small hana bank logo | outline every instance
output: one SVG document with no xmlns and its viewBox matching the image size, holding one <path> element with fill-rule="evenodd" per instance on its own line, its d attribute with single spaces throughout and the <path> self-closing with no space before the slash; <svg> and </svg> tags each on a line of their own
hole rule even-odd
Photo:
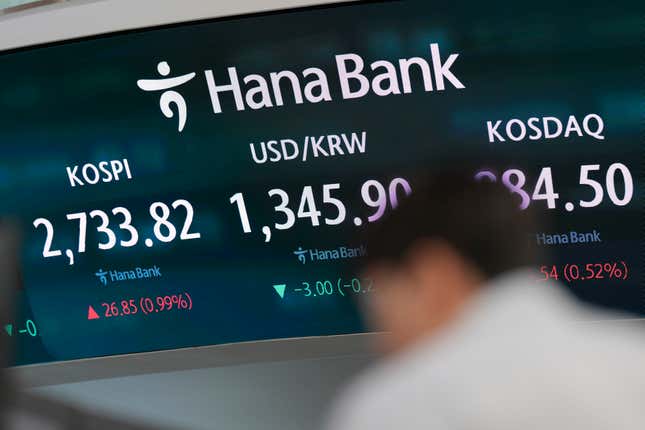
<svg viewBox="0 0 645 430">
<path fill-rule="evenodd" d="M 160 108 L 163 114 L 168 118 L 172 118 L 174 113 L 170 106 L 174 104 L 177 110 L 178 124 L 178 131 L 181 132 L 184 128 L 187 117 L 187 108 L 185 100 L 182 95 L 177 92 L 169 89 L 183 85 L 193 79 L 197 74 L 193 72 L 187 74 L 175 77 L 171 77 L 162 79 L 141 79 L 137 81 L 137 86 L 144 91 L 160 91 L 167 90 L 162 93 L 160 99 Z M 170 74 L 170 67 L 166 61 L 158 62 L 157 71 L 161 76 L 165 77 Z"/>
<path fill-rule="evenodd" d="M 95 275 L 100 281 L 103 285 L 107 285 L 107 278 L 108 272 L 103 271 L 103 269 L 99 269 L 99 271 L 95 273 Z"/>
<path fill-rule="evenodd" d="M 159 267 L 155 265 L 155 266 L 146 268 L 136 267 L 129 270 L 109 270 L 105 271 L 101 268 L 94 274 L 102 285 L 106 286 L 109 283 L 132 280 L 143 279 L 160 278 L 163 276 Z"/>
<path fill-rule="evenodd" d="M 293 254 L 297 256 L 298 260 L 301 264 L 306 264 L 306 255 L 307 255 L 309 251 L 307 250 L 303 250 L 302 247 L 299 247 L 298 250 L 294 251 Z"/>
<path fill-rule="evenodd" d="M 367 248 L 363 245 L 356 247 L 341 246 L 331 249 L 319 249 L 315 248 L 309 249 L 304 249 L 300 247 L 296 250 L 292 252 L 297 258 L 300 263 L 304 265 L 308 261 L 313 263 L 321 261 L 334 260 L 343 260 L 363 257 L 367 255 Z"/>
</svg>

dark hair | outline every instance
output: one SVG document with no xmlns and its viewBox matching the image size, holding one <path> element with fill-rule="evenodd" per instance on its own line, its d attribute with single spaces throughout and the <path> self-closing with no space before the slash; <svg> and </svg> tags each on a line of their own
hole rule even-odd
<svg viewBox="0 0 645 430">
<path fill-rule="evenodd" d="M 513 194 L 501 184 L 493 183 L 486 179 L 480 182 L 474 181 L 472 174 L 453 173 L 439 174 L 414 182 L 412 195 L 402 200 L 398 208 L 391 211 L 381 220 L 369 225 L 364 232 L 363 242 L 367 247 L 367 265 L 379 261 L 400 262 L 410 248 L 422 239 L 439 239 L 451 246 L 485 276 L 489 278 L 520 267 L 535 264 L 537 255 L 535 242 L 531 233 L 535 233 L 537 226 L 535 215 L 529 210 L 519 210 L 519 196 Z"/>
</svg>

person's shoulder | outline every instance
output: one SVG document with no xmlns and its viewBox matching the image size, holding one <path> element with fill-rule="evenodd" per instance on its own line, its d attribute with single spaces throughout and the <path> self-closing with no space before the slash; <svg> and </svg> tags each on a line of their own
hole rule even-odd
<svg viewBox="0 0 645 430">
<path fill-rule="evenodd" d="M 645 361 L 645 319 L 631 318 L 625 315 L 606 313 L 595 313 L 596 319 L 588 322 L 578 324 L 576 331 L 581 343 L 586 344 L 588 353 L 609 365 L 615 364 L 614 371 L 618 372 L 638 370 L 633 377 L 641 380 L 645 387 L 645 375 L 642 371 Z"/>
</svg>

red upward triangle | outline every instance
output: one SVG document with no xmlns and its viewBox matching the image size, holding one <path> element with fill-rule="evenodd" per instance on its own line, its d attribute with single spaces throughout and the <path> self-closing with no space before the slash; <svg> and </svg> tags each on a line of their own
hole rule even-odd
<svg viewBox="0 0 645 430">
<path fill-rule="evenodd" d="M 92 306 L 90 305 L 88 309 L 88 320 L 92 320 L 101 318 L 99 316 Z"/>
</svg>

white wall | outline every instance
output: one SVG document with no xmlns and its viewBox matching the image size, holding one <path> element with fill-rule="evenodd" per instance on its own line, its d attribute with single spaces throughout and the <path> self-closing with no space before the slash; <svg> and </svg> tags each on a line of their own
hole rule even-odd
<svg viewBox="0 0 645 430">
<path fill-rule="evenodd" d="M 261 11 L 274 10 L 319 4 L 342 2 L 342 0 L 80 0 L 65 2 L 0 16 L 0 50 L 115 31 L 199 19 L 234 15 Z"/>
</svg>

